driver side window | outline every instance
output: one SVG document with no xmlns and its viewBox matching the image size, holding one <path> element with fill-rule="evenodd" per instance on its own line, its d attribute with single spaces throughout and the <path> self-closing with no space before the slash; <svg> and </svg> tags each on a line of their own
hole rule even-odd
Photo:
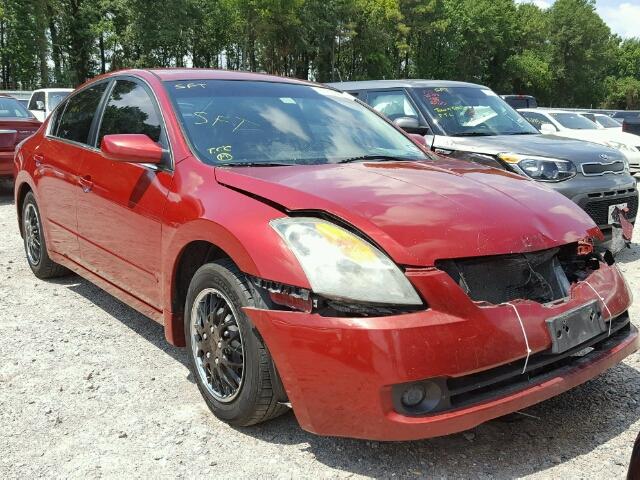
<svg viewBox="0 0 640 480">
<path fill-rule="evenodd" d="M 165 137 L 159 113 L 153 100 L 142 84 L 128 80 L 117 80 L 110 94 L 104 111 L 97 141 L 98 148 L 104 136 L 112 134 L 145 134 L 153 140 L 161 144 L 163 148 L 167 148 Z"/>
<path fill-rule="evenodd" d="M 394 91 L 368 92 L 367 97 L 367 102 L 371 107 L 391 120 L 394 120 L 401 117 L 410 117 L 418 119 L 418 115 L 406 93 L 402 90 L 392 90 Z"/>
</svg>

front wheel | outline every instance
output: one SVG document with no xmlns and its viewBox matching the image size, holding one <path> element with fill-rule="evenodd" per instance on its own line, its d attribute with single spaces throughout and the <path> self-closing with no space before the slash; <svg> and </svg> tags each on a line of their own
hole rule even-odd
<svg viewBox="0 0 640 480">
<path fill-rule="evenodd" d="M 282 396 L 279 380 L 269 353 L 250 321 L 241 308 L 248 306 L 259 306 L 260 298 L 254 299 L 243 275 L 231 261 L 224 260 L 204 265 L 195 273 L 188 290 L 185 308 L 185 335 L 192 372 L 199 389 L 211 411 L 219 418 L 233 425 L 246 426 L 262 422 L 284 413 L 288 409 L 279 403 Z"/>
</svg>

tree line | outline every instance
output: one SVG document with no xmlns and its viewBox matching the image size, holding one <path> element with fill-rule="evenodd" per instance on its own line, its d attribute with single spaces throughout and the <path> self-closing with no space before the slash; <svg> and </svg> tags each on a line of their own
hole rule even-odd
<svg viewBox="0 0 640 480">
<path fill-rule="evenodd" d="M 3 89 L 29 89 L 52 86 L 77 86 L 94 75 L 127 67 L 209 67 L 258 71 L 319 81 L 408 78 L 431 78 L 468 81 L 487 85 L 500 93 L 523 93 L 535 95 L 544 106 L 640 108 L 640 39 L 622 39 L 613 33 L 595 11 L 595 0 L 558 0 L 545 11 L 530 3 L 518 4 L 513 0 L 0 0 L 0 74 Z"/>
</svg>

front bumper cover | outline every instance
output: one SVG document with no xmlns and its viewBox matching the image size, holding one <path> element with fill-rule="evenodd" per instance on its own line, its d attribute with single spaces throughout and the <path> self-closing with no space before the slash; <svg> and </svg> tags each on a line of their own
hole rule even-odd
<svg viewBox="0 0 640 480">
<path fill-rule="evenodd" d="M 580 384 L 619 362 L 638 348 L 638 332 L 630 326 L 610 344 L 602 343 L 600 347 L 578 361 L 529 380 L 508 391 L 498 388 L 473 404 L 429 415 L 413 416 L 399 413 L 394 406 L 393 385 L 433 378 L 459 378 L 511 364 L 524 366 L 527 350 L 523 332 L 524 327 L 532 357 L 550 350 L 552 344 L 544 321 L 602 296 L 606 310 L 615 318 L 625 314 L 631 301 L 629 292 L 617 268 L 604 266 L 585 281 L 572 286 L 570 297 L 564 301 L 543 305 L 530 301 L 515 301 L 523 326 L 517 321 L 512 306 L 473 303 L 445 273 L 435 269 L 408 272 L 409 278 L 425 297 L 430 307 L 427 311 L 395 316 L 371 318 L 336 318 L 298 312 L 250 309 L 244 309 L 264 339 L 275 361 L 296 416 L 302 428 L 317 434 L 383 440 L 409 440 L 449 434 L 471 428 L 481 423 L 542 401 Z"/>
</svg>

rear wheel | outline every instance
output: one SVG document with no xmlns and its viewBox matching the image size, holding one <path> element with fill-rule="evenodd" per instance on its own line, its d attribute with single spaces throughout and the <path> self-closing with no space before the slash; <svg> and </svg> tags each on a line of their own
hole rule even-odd
<svg viewBox="0 0 640 480">
<path fill-rule="evenodd" d="M 33 194 L 30 191 L 25 197 L 22 208 L 22 227 L 25 250 L 29 266 L 35 275 L 39 278 L 44 279 L 57 277 L 67 274 L 68 270 L 64 267 L 52 261 L 49 256 L 47 248 L 39 210 Z"/>
<path fill-rule="evenodd" d="M 269 353 L 258 333 L 242 310 L 246 306 L 261 307 L 261 299 L 252 295 L 243 275 L 231 261 L 223 260 L 202 266 L 195 274 L 189 286 L 185 308 L 185 333 L 191 369 L 199 389 L 211 411 L 219 418 L 233 425 L 246 426 L 266 421 L 287 411 L 286 407 L 279 403 L 283 396 L 279 380 Z"/>
</svg>

